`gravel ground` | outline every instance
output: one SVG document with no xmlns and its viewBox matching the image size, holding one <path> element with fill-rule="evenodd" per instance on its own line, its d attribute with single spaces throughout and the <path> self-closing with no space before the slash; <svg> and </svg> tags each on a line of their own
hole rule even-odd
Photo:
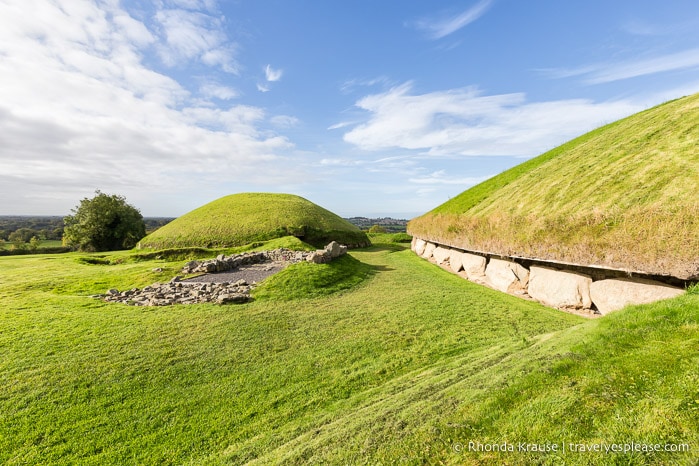
<svg viewBox="0 0 699 466">
<path fill-rule="evenodd" d="M 269 263 L 256 264 L 240 267 L 236 270 L 225 272 L 204 274 L 200 276 L 182 280 L 184 282 L 215 283 L 224 283 L 222 282 L 234 283 L 240 280 L 244 280 L 250 284 L 258 282 L 282 270 L 285 265 L 278 263 Z"/>
</svg>

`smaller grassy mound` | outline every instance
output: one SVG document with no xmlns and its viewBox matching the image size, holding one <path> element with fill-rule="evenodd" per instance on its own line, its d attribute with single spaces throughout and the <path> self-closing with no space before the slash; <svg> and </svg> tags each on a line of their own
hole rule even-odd
<svg viewBox="0 0 699 466">
<path fill-rule="evenodd" d="M 295 264 L 268 278 L 253 292 L 254 297 L 258 299 L 289 300 L 303 298 L 314 298 L 326 296 L 339 291 L 347 290 L 361 283 L 371 273 L 371 267 L 365 264 L 349 255 L 344 255 L 326 264 L 317 264 L 306 262 Z"/>
<path fill-rule="evenodd" d="M 259 193 L 242 193 L 224 197 L 196 209 L 178 218 L 144 238 L 139 244 L 138 248 L 155 249 L 194 247 L 214 248 L 242 246 L 246 244 L 288 236 L 293 236 L 317 247 L 321 247 L 333 240 L 352 247 L 368 245 L 369 241 L 365 233 L 335 214 L 301 197 L 287 194 Z"/>
</svg>

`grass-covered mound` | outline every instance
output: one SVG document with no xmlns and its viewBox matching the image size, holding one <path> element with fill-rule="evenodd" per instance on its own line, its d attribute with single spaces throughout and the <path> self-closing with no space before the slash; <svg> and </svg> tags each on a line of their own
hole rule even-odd
<svg viewBox="0 0 699 466">
<path fill-rule="evenodd" d="M 141 240 L 139 248 L 155 249 L 193 247 L 230 247 L 287 236 L 295 236 L 310 244 L 320 247 L 334 240 L 349 246 L 368 245 L 369 241 L 365 233 L 335 214 L 301 197 L 287 194 L 259 193 L 242 193 L 223 197 L 190 212 L 174 220 Z"/>
<path fill-rule="evenodd" d="M 671 274 L 683 278 L 699 277 L 699 111 L 699 93 L 655 107 L 595 130 L 483 182 L 409 223 L 408 230 L 413 235 L 463 248 L 503 254 Z"/>
</svg>

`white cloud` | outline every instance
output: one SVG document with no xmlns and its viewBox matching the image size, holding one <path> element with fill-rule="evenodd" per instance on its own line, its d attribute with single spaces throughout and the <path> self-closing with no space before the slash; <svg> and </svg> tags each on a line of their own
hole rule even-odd
<svg viewBox="0 0 699 466">
<path fill-rule="evenodd" d="M 395 83 L 386 76 L 379 76 L 379 77 L 367 79 L 356 78 L 347 80 L 340 85 L 340 90 L 344 93 L 348 93 L 353 92 L 355 88 L 360 87 L 372 87 L 378 85 L 386 86 L 389 85 L 395 85 Z"/>
<path fill-rule="evenodd" d="M 671 71 L 695 68 L 699 67 L 699 47 L 683 51 L 650 58 L 611 63 L 587 65 L 576 69 L 556 69 L 540 70 L 545 74 L 552 78 L 582 77 L 587 84 L 599 84 L 606 83 Z"/>
<path fill-rule="evenodd" d="M 274 183 L 296 169 L 292 163 L 279 155 L 294 147 L 286 138 L 258 129 L 268 118 L 261 108 L 239 105 L 221 108 L 195 98 L 176 81 L 145 66 L 142 51 L 155 37 L 147 27 L 116 6 L 76 0 L 58 5 L 51 2 L 0 3 L 0 184 L 0 197 L 16 204 L 13 208 L 27 212 L 38 211 L 29 204 L 40 205 L 44 213 L 66 212 L 81 197 L 99 187 L 106 191 L 150 193 L 167 193 L 219 182 L 249 182 Z M 235 90 L 209 83 L 199 90 L 207 97 L 234 98 Z M 213 44 L 205 41 L 190 50 L 185 48 L 182 53 L 196 55 Z"/>
<path fill-rule="evenodd" d="M 278 115 L 271 118 L 270 121 L 274 126 L 281 128 L 291 128 L 298 125 L 301 121 L 297 118 L 292 116 L 286 115 Z"/>
<path fill-rule="evenodd" d="M 427 18 L 415 22 L 414 25 L 417 29 L 424 31 L 433 39 L 440 39 L 453 33 L 475 21 L 485 14 L 492 4 L 494 0 L 480 0 L 477 4 L 455 16 L 442 17 L 438 18 Z"/>
<path fill-rule="evenodd" d="M 222 18 L 201 12 L 182 9 L 162 9 L 156 12 L 155 17 L 161 39 L 158 45 L 159 54 L 165 63 L 171 67 L 192 60 L 197 60 L 209 66 L 217 66 L 226 72 L 234 74 L 239 74 L 239 65 L 235 59 L 236 45 L 229 40 L 222 28 Z"/>
<path fill-rule="evenodd" d="M 239 96 L 239 93 L 233 88 L 226 86 L 221 85 L 214 83 L 205 83 L 200 88 L 200 93 L 206 98 L 215 98 L 223 100 L 230 100 L 235 98 Z"/>
<path fill-rule="evenodd" d="M 345 122 L 340 122 L 332 125 L 327 128 L 329 130 L 339 129 L 356 124 L 358 123 L 354 121 L 343 121 Z"/>
<path fill-rule="evenodd" d="M 265 69 L 265 76 L 267 81 L 270 82 L 275 82 L 280 80 L 283 74 L 283 70 L 279 69 L 275 70 L 269 65 L 267 65 Z"/>
<path fill-rule="evenodd" d="M 258 83 L 256 84 L 258 91 L 265 93 L 270 91 L 270 88 L 264 84 Z"/>
<path fill-rule="evenodd" d="M 439 170 L 425 176 L 410 178 L 409 181 L 416 184 L 445 185 L 458 185 L 465 189 L 468 187 L 484 181 L 491 176 L 479 177 L 448 177 L 445 170 Z"/>
<path fill-rule="evenodd" d="M 394 148 L 418 150 L 431 155 L 535 155 L 593 128 L 641 110 L 642 106 L 626 101 L 605 102 L 599 103 L 581 99 L 531 103 L 527 103 L 524 93 L 484 96 L 476 88 L 463 88 L 412 95 L 412 83 L 407 83 L 383 93 L 366 96 L 357 102 L 356 106 L 370 113 L 368 120 L 345 133 L 344 140 L 366 150 L 384 150 Z"/>
</svg>

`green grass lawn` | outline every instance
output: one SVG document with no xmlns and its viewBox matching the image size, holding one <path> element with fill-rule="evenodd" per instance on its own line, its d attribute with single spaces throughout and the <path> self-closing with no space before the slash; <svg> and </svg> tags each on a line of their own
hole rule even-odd
<svg viewBox="0 0 699 466">
<path fill-rule="evenodd" d="M 631 308 L 591 322 L 470 283 L 415 256 L 403 244 L 387 242 L 360 250 L 333 264 L 291 266 L 258 289 L 255 302 L 243 305 L 200 305 L 147 308 L 104 303 L 88 296 L 112 288 L 124 289 L 170 279 L 184 263 L 122 253 L 0 257 L 0 464 L 694 464 L 699 455 L 699 295 L 694 293 L 653 305 Z M 690 453 L 539 453 L 468 451 L 468 441 L 484 444 L 510 442 L 633 443 L 688 443 Z M 94 266 L 84 258 L 100 258 Z"/>
</svg>

